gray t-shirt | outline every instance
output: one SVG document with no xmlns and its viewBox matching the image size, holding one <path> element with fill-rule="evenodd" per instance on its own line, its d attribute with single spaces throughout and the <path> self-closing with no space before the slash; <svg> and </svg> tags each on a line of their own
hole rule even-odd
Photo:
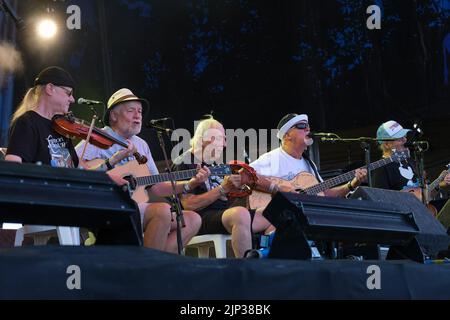
<svg viewBox="0 0 450 320">
<path fill-rule="evenodd" d="M 114 153 L 125 148 L 117 144 L 112 145 L 109 149 L 101 149 L 91 144 L 88 144 L 86 151 L 83 157 L 83 160 L 87 161 L 95 159 L 106 159 L 111 157 Z M 139 137 L 135 135 L 130 139 L 133 143 L 141 155 L 146 156 L 148 160 L 147 165 L 151 174 L 159 174 L 158 170 L 154 161 L 148 145 L 146 141 Z M 102 130 L 117 139 L 126 143 L 126 139 L 125 139 L 115 132 L 109 127 L 104 127 Z M 86 141 L 81 141 L 76 147 L 76 152 L 78 156 L 81 160 L 81 156 Z M 129 157 L 125 158 L 116 165 L 122 165 L 130 161 L 135 160 L 134 155 Z"/>
</svg>

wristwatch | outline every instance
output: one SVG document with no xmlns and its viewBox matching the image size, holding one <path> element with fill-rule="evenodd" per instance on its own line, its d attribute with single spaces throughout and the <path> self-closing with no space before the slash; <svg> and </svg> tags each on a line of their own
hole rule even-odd
<svg viewBox="0 0 450 320">
<path fill-rule="evenodd" d="M 183 186 L 183 193 L 186 194 L 190 192 L 191 190 L 190 185 L 189 187 L 189 183 L 185 183 Z"/>
<path fill-rule="evenodd" d="M 114 168 L 115 167 L 111 165 L 110 160 L 108 157 L 105 161 L 105 164 L 109 171 L 110 170 Z"/>
</svg>

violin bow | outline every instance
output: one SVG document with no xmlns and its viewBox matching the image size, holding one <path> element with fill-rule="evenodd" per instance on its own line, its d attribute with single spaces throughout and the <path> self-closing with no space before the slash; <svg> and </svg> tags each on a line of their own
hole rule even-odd
<svg viewBox="0 0 450 320">
<path fill-rule="evenodd" d="M 80 158 L 81 160 L 84 159 L 84 155 L 92 133 L 97 116 L 95 115 L 93 115 L 93 116 L 88 133 L 86 138 L 84 147 Z"/>
</svg>

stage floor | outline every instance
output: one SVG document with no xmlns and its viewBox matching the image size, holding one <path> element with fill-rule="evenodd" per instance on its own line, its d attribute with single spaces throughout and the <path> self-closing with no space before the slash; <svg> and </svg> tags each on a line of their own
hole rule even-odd
<svg viewBox="0 0 450 320">
<path fill-rule="evenodd" d="M 333 261 L 202 259 L 174 255 L 140 247 L 105 246 L 83 247 L 33 246 L 0 250 L 0 299 L 143 299 L 212 300 L 219 299 L 232 300 L 249 299 L 253 300 L 304 299 L 450 299 L 450 264 L 426 265 L 408 261 L 351 261 L 347 260 Z"/>
</svg>

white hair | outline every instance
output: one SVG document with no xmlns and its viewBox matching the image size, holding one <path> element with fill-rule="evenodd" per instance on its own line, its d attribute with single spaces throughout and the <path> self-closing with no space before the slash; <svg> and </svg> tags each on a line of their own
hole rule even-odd
<svg viewBox="0 0 450 320">
<path fill-rule="evenodd" d="M 218 121 L 213 118 L 208 118 L 210 119 L 206 119 L 199 122 L 194 134 L 193 138 L 191 139 L 190 144 L 192 148 L 195 152 L 196 149 L 201 149 L 203 145 L 203 140 L 204 136 L 207 131 L 208 130 L 215 127 L 222 127 L 223 129 L 223 125 Z"/>
</svg>

